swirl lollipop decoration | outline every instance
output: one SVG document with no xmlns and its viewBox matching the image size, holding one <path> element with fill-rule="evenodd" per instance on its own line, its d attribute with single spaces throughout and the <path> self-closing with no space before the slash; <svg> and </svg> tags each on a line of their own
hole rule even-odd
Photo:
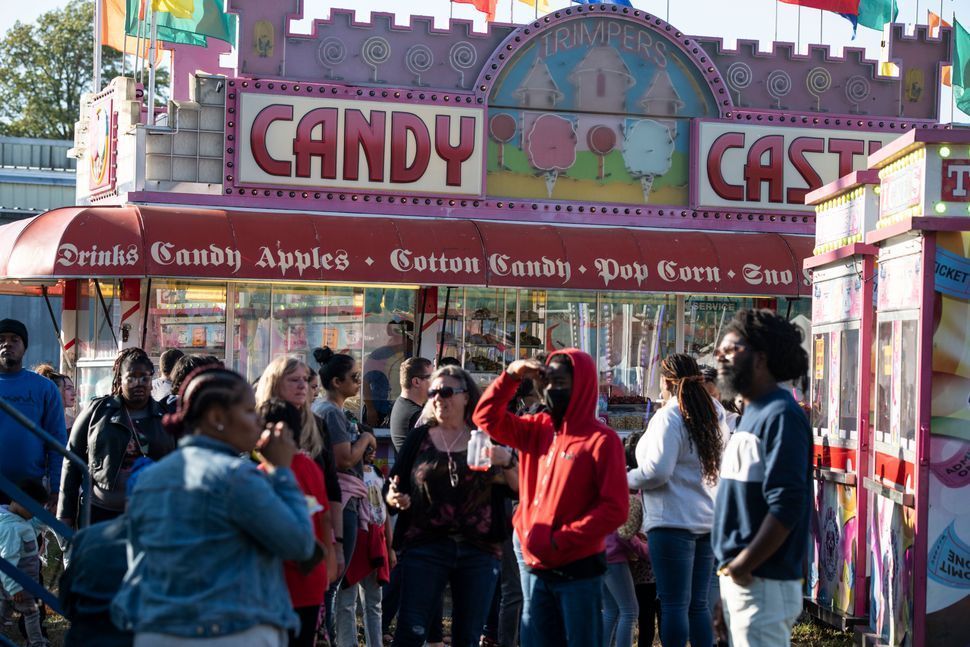
<svg viewBox="0 0 970 647">
<path fill-rule="evenodd" d="M 781 104 L 781 99 L 789 94 L 792 88 L 792 81 L 790 76 L 787 72 L 780 70 L 775 70 L 768 74 L 766 81 L 768 94 L 777 101 L 775 107 L 779 109 L 784 108 Z"/>
<path fill-rule="evenodd" d="M 468 41 L 461 41 L 454 44 L 449 51 L 449 62 L 451 66 L 459 75 L 459 87 L 465 88 L 465 72 L 472 69 L 476 65 L 478 57 L 478 52 Z"/>
<path fill-rule="evenodd" d="M 421 75 L 431 69 L 434 61 L 434 55 L 430 48 L 423 44 L 416 44 L 407 49 L 405 56 L 405 65 L 410 72 L 415 75 L 416 85 L 422 86 Z"/>
<path fill-rule="evenodd" d="M 391 55 L 391 47 L 387 40 L 378 36 L 373 36 L 364 41 L 361 48 L 361 55 L 365 63 L 373 69 L 373 82 L 379 82 L 378 75 L 378 67 L 389 60 Z"/>
<path fill-rule="evenodd" d="M 504 145 L 512 140 L 518 129 L 517 123 L 514 117 L 507 113 L 498 113 L 491 118 L 489 122 L 489 130 L 491 135 L 498 143 L 498 152 L 497 161 L 500 169 L 505 168 L 504 161 Z"/>
<path fill-rule="evenodd" d="M 854 104 L 853 114 L 861 114 L 860 105 L 869 95 L 871 91 L 871 87 L 869 81 L 864 77 L 860 75 L 853 75 L 846 80 L 844 87 L 845 95 L 848 101 Z"/>
<path fill-rule="evenodd" d="M 806 85 L 809 93 L 816 97 L 816 111 L 821 111 L 821 95 L 831 88 L 832 78 L 828 70 L 822 67 L 815 67 L 809 71 L 806 77 Z"/>
<path fill-rule="evenodd" d="M 591 152 L 597 155 L 599 161 L 598 170 L 598 179 L 605 179 L 605 157 L 611 153 L 615 148 L 617 143 L 617 135 L 613 128 L 601 124 L 592 127 L 587 133 L 587 146 Z"/>
<path fill-rule="evenodd" d="M 328 71 L 328 78 L 332 80 L 341 78 L 335 74 L 335 68 L 345 60 L 346 56 L 346 48 L 342 40 L 335 37 L 330 37 L 323 39 L 318 48 L 317 53 L 318 60 Z"/>
<path fill-rule="evenodd" d="M 751 83 L 753 78 L 753 74 L 750 66 L 742 62 L 734 62 L 727 68 L 727 77 L 726 82 L 731 89 L 737 93 L 737 105 L 742 106 L 741 94 Z"/>
</svg>

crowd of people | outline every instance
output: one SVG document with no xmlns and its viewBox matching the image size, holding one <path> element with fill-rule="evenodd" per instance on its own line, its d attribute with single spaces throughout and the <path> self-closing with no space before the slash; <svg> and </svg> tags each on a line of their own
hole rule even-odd
<svg viewBox="0 0 970 647">
<path fill-rule="evenodd" d="M 798 328 L 768 310 L 738 311 L 715 352 L 717 367 L 699 366 L 690 355 L 672 354 L 660 363 L 662 402 L 644 431 L 622 439 L 598 417 L 598 372 L 593 357 L 575 348 L 512 362 L 484 391 L 455 361 L 409 358 L 400 365 L 401 394 L 390 411 L 391 469 L 386 473 L 376 464 L 377 436 L 347 405 L 360 392 L 361 372 L 354 357 L 325 348 L 314 351 L 314 368 L 297 357 L 276 357 L 253 385 L 213 357 L 165 351 L 156 366 L 143 349 L 125 348 L 114 361 L 110 394 L 76 406 L 73 382 L 49 366 L 24 369 L 29 333 L 19 320 L 0 320 L 0 397 L 86 462 L 91 488 L 83 487 L 85 473 L 8 415 L 0 411 L 0 475 L 17 500 L 0 491 L 0 556 L 36 582 L 51 538 L 65 548 L 59 594 L 70 625 L 65 645 L 201 646 L 438 645 L 501 647 L 652 645 L 657 634 L 665 647 L 786 645 L 801 609 L 803 568 L 808 543 L 811 433 L 805 413 L 784 383 L 801 378 L 809 368 Z M 26 645 L 47 646 L 40 603 L 16 577 L 0 575 L 3 622 L 20 619 Z M 21 499 L 42 503 L 75 534 L 53 538 Z"/>
</svg>

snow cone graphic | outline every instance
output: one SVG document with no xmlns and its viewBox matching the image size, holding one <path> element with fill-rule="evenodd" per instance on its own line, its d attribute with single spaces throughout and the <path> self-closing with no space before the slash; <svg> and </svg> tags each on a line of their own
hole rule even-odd
<svg viewBox="0 0 970 647">
<path fill-rule="evenodd" d="M 642 186 L 644 202 L 649 202 L 649 197 L 655 177 L 666 173 L 671 169 L 674 143 L 669 129 L 665 125 L 653 120 L 629 120 L 625 129 L 625 136 L 622 146 L 622 154 L 627 169 L 631 176 L 639 178 Z"/>
<path fill-rule="evenodd" d="M 572 121 L 556 114 L 544 114 L 536 119 L 526 138 L 526 151 L 530 163 L 534 168 L 545 172 L 547 194 L 551 199 L 560 170 L 565 170 L 572 166 L 576 159 L 577 135 Z"/>
</svg>

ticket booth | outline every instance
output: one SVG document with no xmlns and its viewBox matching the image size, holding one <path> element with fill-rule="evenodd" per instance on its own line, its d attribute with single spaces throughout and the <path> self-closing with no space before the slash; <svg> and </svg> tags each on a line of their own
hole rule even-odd
<svg viewBox="0 0 970 647">
<path fill-rule="evenodd" d="M 877 248 L 877 293 L 873 336 L 872 433 L 863 480 L 868 511 L 858 517 L 866 525 L 869 579 L 869 622 L 862 634 L 864 644 L 907 645 L 964 645 L 970 635 L 970 350 L 970 209 L 970 134 L 954 131 L 910 132 L 868 158 L 871 169 L 879 170 L 879 220 L 864 240 Z"/>
<path fill-rule="evenodd" d="M 808 195 L 807 202 L 816 206 L 816 246 L 804 266 L 813 272 L 811 405 L 812 409 L 814 500 L 810 568 L 806 588 L 806 608 L 820 619 L 844 629 L 866 620 L 866 557 L 868 500 L 861 486 L 867 469 L 869 438 L 869 411 L 865 404 L 870 385 L 871 333 L 873 326 L 874 262 L 877 249 L 862 242 L 866 231 L 872 229 L 878 216 L 878 173 L 871 171 L 855 172 Z"/>
</svg>

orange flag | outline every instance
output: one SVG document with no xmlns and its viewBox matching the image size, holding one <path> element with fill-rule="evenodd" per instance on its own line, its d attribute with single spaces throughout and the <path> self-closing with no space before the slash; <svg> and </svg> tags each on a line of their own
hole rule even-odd
<svg viewBox="0 0 970 647">
<path fill-rule="evenodd" d="M 952 27 L 952 25 L 941 18 L 941 16 L 928 9 L 928 21 L 929 33 L 931 37 L 939 37 L 941 27 Z M 942 83 L 947 86 L 952 86 L 952 65 L 943 66 L 942 77 Z"/>
<path fill-rule="evenodd" d="M 486 14 L 487 20 L 491 22 L 495 20 L 495 14 L 498 0 L 451 0 L 454 2 L 471 4 L 480 11 Z"/>
<path fill-rule="evenodd" d="M 136 45 L 136 37 L 127 36 L 127 49 L 125 45 L 126 4 L 126 0 L 97 0 L 102 3 L 101 18 L 101 43 L 121 52 L 135 53 Z M 141 57 L 147 57 L 149 48 L 147 33 L 141 40 Z M 157 46 L 156 59 L 156 65 L 162 62 L 162 50 L 159 42 Z"/>
</svg>

